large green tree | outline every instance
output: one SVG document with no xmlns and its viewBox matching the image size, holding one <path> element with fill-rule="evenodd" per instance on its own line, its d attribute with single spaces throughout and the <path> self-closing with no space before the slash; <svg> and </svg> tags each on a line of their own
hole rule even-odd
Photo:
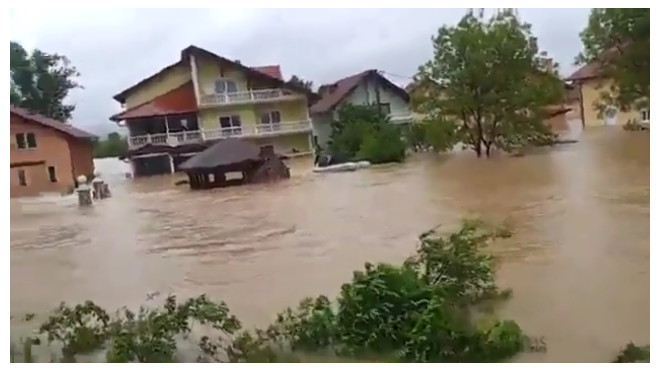
<svg viewBox="0 0 660 371">
<path fill-rule="evenodd" d="M 611 78 L 612 84 L 610 91 L 603 93 L 600 105 L 615 105 L 624 110 L 648 107 L 650 95 L 650 8 L 597 8 L 592 9 L 587 26 L 580 34 L 583 44 L 583 50 L 577 59 L 578 64 L 596 63 L 603 74 Z"/>
<path fill-rule="evenodd" d="M 71 65 L 69 59 L 62 55 L 46 53 L 38 49 L 28 52 L 19 42 L 10 41 L 10 103 L 51 118 L 65 122 L 71 118 L 75 105 L 63 103 L 71 90 L 82 87 L 75 81 L 79 74 L 75 67 Z"/>
<path fill-rule="evenodd" d="M 530 25 L 522 21 L 514 10 L 500 10 L 490 17 L 485 17 L 483 11 L 476 12 L 471 10 L 455 25 L 441 27 L 432 39 L 434 52 L 432 59 L 420 67 L 417 79 L 421 81 L 428 79 L 436 84 L 426 84 L 425 94 L 412 97 L 417 110 L 428 117 L 429 131 L 445 138 L 435 138 L 432 142 L 441 143 L 443 148 L 452 148 L 452 144 L 461 143 L 473 149 L 480 158 L 484 154 L 490 156 L 494 148 L 506 151 L 548 140 L 551 136 L 549 128 L 543 123 L 546 107 L 562 100 L 563 86 L 556 73 L 556 65 L 549 65 L 549 60 L 540 53 Z M 443 128 L 430 128 L 439 124 Z"/>
</svg>

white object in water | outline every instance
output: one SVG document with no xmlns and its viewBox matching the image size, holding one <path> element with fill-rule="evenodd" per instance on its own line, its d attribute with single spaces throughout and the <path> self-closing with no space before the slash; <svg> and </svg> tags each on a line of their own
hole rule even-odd
<svg viewBox="0 0 660 371">
<path fill-rule="evenodd" d="M 353 171 L 371 166 L 371 163 L 367 161 L 361 161 L 357 162 L 349 162 L 340 164 L 325 166 L 327 167 L 314 167 L 313 172 L 319 173 L 334 172 L 340 172 Z"/>
</svg>

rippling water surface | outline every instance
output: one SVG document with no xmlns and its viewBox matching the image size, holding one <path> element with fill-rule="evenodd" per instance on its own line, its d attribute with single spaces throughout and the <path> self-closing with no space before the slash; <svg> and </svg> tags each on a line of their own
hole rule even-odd
<svg viewBox="0 0 660 371">
<path fill-rule="evenodd" d="M 187 188 L 173 186 L 176 176 L 124 181 L 121 162 L 103 160 L 97 165 L 111 184 L 114 197 L 85 210 L 78 209 L 75 197 L 56 197 L 11 201 L 11 311 L 15 316 L 28 312 L 44 313 L 62 301 L 74 302 L 91 299 L 109 307 L 141 305 L 150 291 L 188 296 L 204 293 L 225 300 L 243 321 L 259 325 L 268 324 L 275 313 L 307 295 L 334 294 L 365 261 L 399 262 L 412 252 L 418 234 L 440 223 L 451 225 L 464 215 L 479 215 L 492 222 L 507 220 L 516 228 L 515 238 L 492 247 L 501 261 L 499 281 L 514 290 L 514 297 L 503 309 L 503 314 L 518 321 L 530 335 L 545 336 L 549 353 L 524 356 L 526 361 L 607 361 L 616 349 L 628 341 L 648 342 L 650 337 L 649 228 L 649 133 L 626 133 L 615 127 L 584 132 L 581 143 L 520 158 L 476 159 L 470 152 L 447 156 L 416 156 L 403 165 L 374 168 L 351 173 L 312 175 L 308 159 L 291 162 L 293 179 L 272 185 L 190 192 Z"/>
</svg>

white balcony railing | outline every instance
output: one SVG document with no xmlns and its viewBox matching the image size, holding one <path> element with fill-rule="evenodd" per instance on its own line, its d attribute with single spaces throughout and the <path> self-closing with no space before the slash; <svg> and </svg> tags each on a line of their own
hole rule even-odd
<svg viewBox="0 0 660 371">
<path fill-rule="evenodd" d="M 207 140 L 214 140 L 232 137 L 248 137 L 277 136 L 277 135 L 311 131 L 311 122 L 306 120 L 305 121 L 262 124 L 238 127 L 211 129 L 213 130 L 193 131 L 171 133 L 152 134 L 137 136 L 130 136 L 128 142 L 131 149 L 140 147 L 148 144 L 157 145 L 166 145 L 175 146 L 185 144 L 198 143 Z"/>
<path fill-rule="evenodd" d="M 297 122 L 288 122 L 264 124 L 258 124 L 254 126 L 249 126 L 225 128 L 220 128 L 212 130 L 205 130 L 203 132 L 205 140 L 211 140 L 232 137 L 247 137 L 274 136 L 284 134 L 311 131 L 311 125 L 310 121 L 301 121 Z"/>
<path fill-rule="evenodd" d="M 200 106 L 206 106 L 227 105 L 240 103 L 261 102 L 276 101 L 291 97 L 294 96 L 279 89 L 270 89 L 268 90 L 256 90 L 217 94 L 200 94 Z"/>
<path fill-rule="evenodd" d="M 135 136 L 129 136 L 129 148 L 137 148 L 148 144 L 157 145 L 168 145 L 173 146 L 201 142 L 203 139 L 201 131 L 186 131 L 184 132 L 179 132 L 155 134 L 151 134 Z"/>
<path fill-rule="evenodd" d="M 389 117 L 390 121 L 395 124 L 408 123 L 413 122 L 414 118 L 412 114 L 406 114 L 397 113 L 393 114 L 390 114 Z"/>
</svg>

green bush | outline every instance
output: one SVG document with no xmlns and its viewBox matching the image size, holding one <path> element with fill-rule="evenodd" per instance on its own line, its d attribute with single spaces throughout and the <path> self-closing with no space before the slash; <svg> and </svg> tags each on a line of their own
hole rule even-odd
<svg viewBox="0 0 660 371">
<path fill-rule="evenodd" d="M 335 301 L 324 296 L 303 299 L 295 309 L 290 308 L 279 314 L 275 322 L 265 330 L 246 330 L 223 302 L 217 303 L 202 296 L 178 303 L 175 297 L 168 297 L 162 306 L 133 312 L 127 309 L 111 314 L 89 301 L 72 307 L 63 304 L 39 327 L 38 335 L 24 339 L 21 350 L 11 347 L 11 361 L 34 362 L 33 347 L 43 344 L 56 345 L 62 353 L 52 360 L 58 362 L 75 362 L 93 354 L 108 362 L 282 362 L 357 360 L 404 362 L 496 362 L 507 361 L 524 351 L 545 351 L 545 340 L 531 341 L 514 321 L 495 319 L 490 311 L 492 305 L 509 296 L 509 292 L 498 288 L 494 280 L 494 259 L 481 251 L 491 240 L 509 237 L 507 230 L 488 228 L 481 223 L 467 220 L 458 231 L 445 235 L 426 233 L 420 236 L 418 247 L 414 255 L 399 265 L 367 263 L 362 271 L 354 272 L 352 280 L 343 285 Z M 614 362 L 632 362 L 650 358 L 649 348 L 641 349 L 629 345 Z M 204 325 L 204 336 L 193 340 L 193 326 Z M 191 353 L 184 351 L 185 342 L 196 344 Z"/>
<path fill-rule="evenodd" d="M 338 120 L 332 123 L 332 128 L 329 145 L 329 151 L 332 157 L 339 160 L 339 162 L 364 160 L 374 163 L 402 162 L 405 158 L 405 142 L 401 139 L 402 134 L 397 126 L 392 124 L 386 116 L 378 112 L 375 107 L 369 106 L 345 104 L 338 110 Z"/>
</svg>

